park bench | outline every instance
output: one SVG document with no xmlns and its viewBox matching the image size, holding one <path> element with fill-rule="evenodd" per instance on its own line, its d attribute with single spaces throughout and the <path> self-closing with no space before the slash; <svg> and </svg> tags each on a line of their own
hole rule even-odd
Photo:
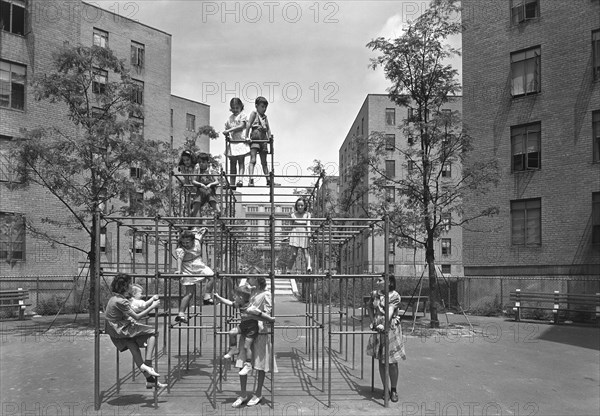
<svg viewBox="0 0 600 416">
<path fill-rule="evenodd" d="M 557 290 L 552 293 L 536 292 L 525 292 L 518 289 L 510 292 L 510 300 L 515 302 L 513 309 L 515 312 L 515 320 L 520 322 L 522 309 L 534 309 L 551 310 L 553 313 L 553 322 L 559 324 L 559 313 L 564 312 L 595 313 L 597 319 L 600 315 L 600 293 L 594 294 L 561 293 Z"/>
<path fill-rule="evenodd" d="M 24 290 L 21 288 L 19 288 L 15 290 L 0 290 L 0 308 L 7 308 L 18 309 L 19 316 L 19 320 L 24 320 L 24 312 L 26 307 L 32 304 L 25 301 L 29 298 L 29 294 L 28 290 Z"/>
</svg>

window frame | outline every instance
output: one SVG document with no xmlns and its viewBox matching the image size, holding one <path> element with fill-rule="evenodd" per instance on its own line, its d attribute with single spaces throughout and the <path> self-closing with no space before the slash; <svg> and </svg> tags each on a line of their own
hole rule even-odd
<svg viewBox="0 0 600 416">
<path fill-rule="evenodd" d="M 532 198 L 528 199 L 510 200 L 510 245 L 515 246 L 538 247 L 542 245 L 542 226 L 541 222 L 542 214 L 542 209 L 541 198 Z M 539 241 L 528 242 L 529 236 L 530 222 L 529 215 L 535 220 L 535 215 L 529 213 L 537 210 L 538 212 L 537 217 L 537 228 L 539 231 Z M 522 242 L 519 241 L 515 242 L 516 237 L 515 228 L 516 230 L 515 222 L 517 219 L 515 213 L 523 211 L 523 219 L 521 220 L 523 224 L 522 231 L 523 237 Z M 519 208 L 515 206 L 519 204 Z M 521 204 L 524 208 L 520 208 Z"/>
<path fill-rule="evenodd" d="M 592 56 L 593 54 L 592 63 L 592 68 L 594 81 L 600 81 L 600 29 L 592 31 Z"/>
<path fill-rule="evenodd" d="M 451 238 L 442 238 L 440 244 L 441 250 L 441 255 L 444 256 L 450 256 L 452 253 L 452 245 Z"/>
<path fill-rule="evenodd" d="M 195 115 L 190 113 L 186 113 L 186 131 L 190 131 L 195 132 L 196 126 L 195 127 L 196 117 Z"/>
<path fill-rule="evenodd" d="M 533 95 L 541 93 L 541 45 L 532 47 L 512 52 L 510 53 L 510 59 L 511 96 L 514 98 Z M 519 68 L 516 67 L 522 65 L 519 63 L 523 63 L 523 70 L 522 91 L 517 91 L 515 84 L 517 78 L 515 73 Z M 528 73 L 527 70 L 527 65 L 528 61 L 533 61 L 534 68 L 533 73 L 533 89 L 529 92 L 529 84 L 532 82 L 527 82 Z"/>
<path fill-rule="evenodd" d="M 392 159 L 386 159 L 385 162 L 385 174 L 387 178 L 395 178 L 396 176 L 396 161 Z M 390 174 L 390 171 L 392 171 L 392 174 Z"/>
<path fill-rule="evenodd" d="M 451 264 L 441 264 L 440 266 L 440 270 L 442 274 L 446 275 L 450 275 L 451 273 Z"/>
<path fill-rule="evenodd" d="M 247 206 L 246 212 L 258 212 L 258 207 L 256 206 Z"/>
<path fill-rule="evenodd" d="M 591 244 L 594 246 L 600 246 L 600 192 L 592 192 L 592 229 Z"/>
<path fill-rule="evenodd" d="M 27 66 L 7 60 L 0 60 L 0 74 L 5 71 L 8 75 L 8 79 L 6 83 L 8 86 L 7 97 L 7 105 L 0 104 L 0 108 L 4 108 L 19 111 L 26 112 L 27 80 Z M 22 86 L 19 93 L 22 93 L 21 101 L 15 100 L 17 94 L 15 86 Z M 15 81 L 13 75 L 22 75 L 23 79 Z M 12 67 L 22 69 L 23 74 L 14 71 Z M 22 103 L 22 106 L 15 106 L 15 101 Z"/>
<path fill-rule="evenodd" d="M 106 86 L 108 82 L 108 71 L 99 68 L 93 67 L 92 93 L 97 94 L 105 94 L 106 90 Z M 100 82 L 103 78 L 104 82 Z"/>
<path fill-rule="evenodd" d="M 13 231 L 11 228 L 11 234 L 6 236 L 2 233 L 0 233 L 0 261 L 6 261 L 10 259 L 11 262 L 26 262 L 26 219 L 25 214 L 6 211 L 0 211 L 0 220 L 1 228 L 4 228 L 3 219 L 8 216 L 15 217 L 20 217 L 20 219 L 14 220 L 22 223 L 17 226 L 21 229 L 17 229 L 15 237 L 13 239 Z M 20 250 L 14 250 L 15 245 L 20 246 Z M 20 253 L 19 257 L 15 258 L 14 253 Z M 2 249 L 6 246 L 6 250 Z M 9 253 L 11 254 L 9 258 Z"/>
<path fill-rule="evenodd" d="M 109 32 L 106 31 L 102 29 L 95 27 L 93 27 L 93 32 L 92 45 L 107 49 L 109 48 Z M 100 40 L 98 43 L 96 42 L 97 38 Z M 102 44 L 102 40 L 104 40 L 104 45 Z"/>
<path fill-rule="evenodd" d="M 396 202 L 396 190 L 395 186 L 386 186 L 385 189 L 385 201 L 392 204 Z"/>
<path fill-rule="evenodd" d="M 5 26 L 0 26 L 0 30 L 14 35 L 21 36 L 25 36 L 27 28 L 27 9 L 24 1 L 20 0 L 1 0 L 0 4 L 5 3 L 9 8 L 8 17 L 9 15 L 8 24 L 8 28 L 3 27 Z M 15 31 L 14 27 L 15 25 L 15 7 L 16 7 L 22 10 L 22 27 L 22 32 Z M 0 15 L 2 15 L 2 10 L 0 6 Z"/>
<path fill-rule="evenodd" d="M 385 125 L 388 126 L 396 126 L 396 109 L 394 108 L 386 108 L 385 111 Z M 390 124 L 389 120 L 390 121 L 392 122 Z"/>
<path fill-rule="evenodd" d="M 540 18 L 540 5 L 539 0 L 515 0 L 511 0 L 510 7 L 511 7 L 510 12 L 511 24 L 515 26 L 522 24 L 528 21 L 535 20 Z M 528 17 L 528 11 L 532 11 L 527 6 L 532 4 L 535 5 L 533 10 L 535 15 Z M 515 4 L 517 1 L 520 3 L 516 6 Z"/>
<path fill-rule="evenodd" d="M 395 134 L 385 134 L 385 150 L 390 151 L 394 151 L 396 148 L 396 138 Z"/>
<path fill-rule="evenodd" d="M 131 66 L 137 69 L 143 69 L 145 64 L 145 45 L 141 43 L 132 40 L 130 50 Z"/>
<path fill-rule="evenodd" d="M 135 79 L 132 78 L 133 89 L 132 94 L 132 102 L 141 106 L 145 105 L 144 104 L 144 86 L 145 88 L 144 81 L 143 81 Z"/>
<path fill-rule="evenodd" d="M 452 226 L 451 221 L 452 223 L 452 217 L 450 213 L 443 213 L 442 215 L 441 213 L 440 221 L 441 231 L 445 231 L 446 232 L 450 231 Z"/>
<path fill-rule="evenodd" d="M 441 171 L 441 177 L 446 178 L 451 178 L 452 176 L 452 164 L 451 162 L 447 162 L 443 164 Z"/>
<path fill-rule="evenodd" d="M 592 158 L 593 162 L 600 162 L 600 110 L 592 111 L 592 144 L 593 146 L 592 151 L 593 153 Z"/>
<path fill-rule="evenodd" d="M 511 173 L 534 171 L 538 171 L 542 169 L 541 138 L 541 122 L 535 122 L 519 125 L 511 126 L 510 132 L 511 138 L 510 149 L 511 147 Z M 536 144 L 537 148 L 537 152 L 529 152 L 529 141 L 530 135 L 538 134 Z M 530 167 L 531 161 L 536 160 L 528 156 L 534 154 L 537 153 L 537 167 Z M 520 141 L 521 150 L 526 153 L 515 153 L 516 141 Z M 520 169 L 516 169 L 515 156 L 521 156 Z"/>
</svg>

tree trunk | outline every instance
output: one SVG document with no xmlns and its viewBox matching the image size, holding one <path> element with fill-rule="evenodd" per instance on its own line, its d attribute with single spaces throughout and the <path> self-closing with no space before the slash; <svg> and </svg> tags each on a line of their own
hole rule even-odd
<svg viewBox="0 0 600 416">
<path fill-rule="evenodd" d="M 428 268 L 429 288 L 430 324 L 430 328 L 439 328 L 438 311 L 438 307 L 440 303 L 439 298 L 439 293 L 437 281 L 437 276 L 435 268 L 435 260 L 433 244 L 434 241 L 433 234 L 427 237 L 426 260 Z"/>
</svg>

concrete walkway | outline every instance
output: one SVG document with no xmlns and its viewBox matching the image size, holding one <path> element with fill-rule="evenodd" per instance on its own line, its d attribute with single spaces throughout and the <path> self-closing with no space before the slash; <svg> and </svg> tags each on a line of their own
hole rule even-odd
<svg viewBox="0 0 600 416">
<path fill-rule="evenodd" d="M 323 388 L 322 352 L 319 351 L 319 372 L 306 349 L 306 331 L 294 328 L 276 330 L 277 372 L 274 381 L 275 402 L 271 402 L 271 380 L 267 379 L 263 402 L 258 407 L 235 410 L 230 407 L 240 387 L 236 369 L 227 370 L 216 394 L 216 403 L 211 403 L 213 362 L 212 335 L 206 332 L 202 335 L 202 356 L 192 356 L 187 370 L 183 353 L 181 367 L 173 369 L 171 392 L 161 391 L 158 409 L 154 409 L 152 390 L 146 390 L 141 375 L 131 381 L 131 359 L 129 353 L 121 354 L 120 372 L 124 382 L 118 395 L 115 386 L 115 349 L 106 335 L 101 340 L 101 381 L 103 401 L 100 415 L 123 415 L 149 414 L 164 415 L 365 415 L 597 415 L 600 404 L 598 392 L 600 381 L 600 329 L 593 327 L 539 323 L 517 323 L 499 318 L 470 317 L 476 332 L 462 331 L 433 336 L 407 336 L 407 361 L 400 364 L 399 401 L 384 409 L 381 398 L 381 381 L 375 372 L 375 392 L 371 391 L 371 357 L 360 358 L 368 337 L 347 338 L 332 337 L 331 382 L 331 407 L 328 407 L 328 378 Z M 93 400 L 93 333 L 83 325 L 86 316 L 73 323 L 73 316 L 64 316 L 46 332 L 52 318 L 0 322 L 0 389 L 3 415 L 66 415 L 95 414 Z M 305 325 L 305 319 L 288 315 L 304 315 L 305 305 L 290 297 L 278 296 L 276 302 L 277 325 Z M 450 314 L 450 323 L 467 327 L 465 317 Z M 174 332 L 172 360 L 175 367 L 178 363 L 177 336 Z M 165 375 L 167 359 L 163 354 L 158 365 L 159 372 Z M 329 361 L 325 359 L 325 376 L 329 371 Z M 182 330 L 184 346 L 186 338 Z"/>
</svg>

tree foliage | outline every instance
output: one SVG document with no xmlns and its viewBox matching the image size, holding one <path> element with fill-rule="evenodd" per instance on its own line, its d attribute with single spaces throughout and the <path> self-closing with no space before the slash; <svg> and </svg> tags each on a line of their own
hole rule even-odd
<svg viewBox="0 0 600 416">
<path fill-rule="evenodd" d="M 357 143 L 370 151 L 361 162 L 363 166 L 356 169 L 358 178 L 365 174 L 361 169 L 369 169 L 376 175 L 372 184 L 383 203 L 374 204 L 371 208 L 376 214 L 389 216 L 396 242 L 409 246 L 417 245 L 425 249 L 429 275 L 431 324 L 438 327 L 437 312 L 439 297 L 435 267 L 434 241 L 446 227 L 452 224 L 461 225 L 477 217 L 496 214 L 498 208 L 491 206 L 467 218 L 462 203 L 465 194 L 484 195 L 491 187 L 496 185 L 497 165 L 494 159 L 474 160 L 468 157 L 473 141 L 462 124 L 459 111 L 442 111 L 460 92 L 458 73 L 447 61 L 461 53 L 445 41 L 461 32 L 461 24 L 453 19 L 461 12 L 456 0 L 433 0 L 427 10 L 413 22 L 409 22 L 402 35 L 392 40 L 378 38 L 368 43 L 367 47 L 380 54 L 370 62 L 373 69 L 381 67 L 392 86 L 388 89 L 390 99 L 398 105 L 412 109 L 400 128 L 409 145 L 393 143 L 393 150 L 401 155 L 406 176 L 387 175 L 383 161 L 391 148 L 383 132 L 373 132 L 364 143 Z M 444 173 L 450 169 L 455 173 L 449 179 Z M 393 191 L 395 198 L 387 198 Z"/>
</svg>

